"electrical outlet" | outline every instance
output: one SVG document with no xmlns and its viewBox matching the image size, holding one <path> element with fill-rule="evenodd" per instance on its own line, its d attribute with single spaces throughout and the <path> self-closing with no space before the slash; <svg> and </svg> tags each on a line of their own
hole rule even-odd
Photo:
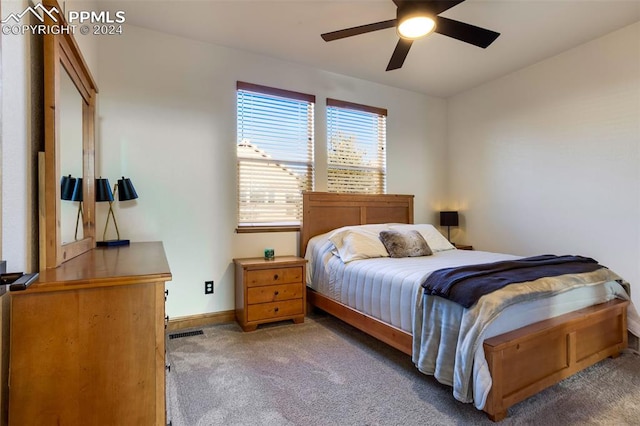
<svg viewBox="0 0 640 426">
<path fill-rule="evenodd" d="M 205 294 L 213 294 L 214 292 L 214 281 L 205 281 L 205 291 L 204 289 Z"/>
</svg>

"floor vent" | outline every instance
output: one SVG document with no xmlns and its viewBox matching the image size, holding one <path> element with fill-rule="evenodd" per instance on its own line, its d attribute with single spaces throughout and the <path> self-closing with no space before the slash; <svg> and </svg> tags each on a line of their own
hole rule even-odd
<svg viewBox="0 0 640 426">
<path fill-rule="evenodd" d="M 185 337 L 200 335 L 204 334 L 202 330 L 197 330 L 193 331 L 185 332 L 170 334 L 168 338 L 173 339 Z"/>
</svg>

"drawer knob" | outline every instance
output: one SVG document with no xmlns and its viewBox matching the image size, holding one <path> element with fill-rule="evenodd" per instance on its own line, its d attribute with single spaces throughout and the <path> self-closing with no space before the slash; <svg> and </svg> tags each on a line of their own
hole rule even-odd
<svg viewBox="0 0 640 426">
<path fill-rule="evenodd" d="M 277 306 L 274 310 L 275 313 L 276 311 L 276 314 L 279 310 L 279 309 Z"/>
<path fill-rule="evenodd" d="M 275 274 L 273 279 L 276 280 L 278 280 L 279 279 L 279 275 L 277 274 Z"/>
<path fill-rule="evenodd" d="M 279 291 L 275 291 L 274 294 L 276 296 L 280 295 L 279 294 Z"/>
</svg>

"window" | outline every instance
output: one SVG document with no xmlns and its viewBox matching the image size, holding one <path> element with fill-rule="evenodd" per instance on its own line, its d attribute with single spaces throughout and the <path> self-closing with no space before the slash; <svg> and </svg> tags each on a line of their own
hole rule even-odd
<svg viewBox="0 0 640 426">
<path fill-rule="evenodd" d="M 327 98 L 328 177 L 328 188 L 329 192 L 354 193 L 373 193 L 378 194 L 386 192 L 386 122 L 387 110 Z"/>
<path fill-rule="evenodd" d="M 313 165 L 314 121 L 315 96 L 241 82 L 237 82 L 237 141 L 238 183 L 238 231 L 265 230 L 265 228 L 276 228 L 299 227 L 302 216 L 302 190 L 313 190 L 314 171 Z"/>
</svg>

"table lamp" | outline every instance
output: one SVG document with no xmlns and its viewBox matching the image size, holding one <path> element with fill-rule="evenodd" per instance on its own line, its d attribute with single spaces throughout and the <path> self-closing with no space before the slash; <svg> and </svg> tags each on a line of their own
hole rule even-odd
<svg viewBox="0 0 640 426">
<path fill-rule="evenodd" d="M 440 226 L 447 226 L 447 238 L 451 243 L 450 234 L 450 227 L 459 225 L 458 211 L 440 211 Z"/>
<path fill-rule="evenodd" d="M 80 217 L 84 218 L 82 205 L 83 199 L 82 178 L 73 178 L 70 174 L 67 176 L 63 176 L 61 180 L 61 200 L 79 202 L 74 238 L 77 242 L 78 226 L 79 228 Z"/>
<path fill-rule="evenodd" d="M 130 179 L 123 176 L 114 186 L 113 191 L 111 189 L 110 184 L 108 179 L 100 177 L 95 181 L 96 202 L 109 202 L 109 209 L 103 234 L 103 241 L 97 241 L 97 246 L 107 247 L 129 245 L 131 240 L 125 239 L 120 239 L 120 235 L 114 211 L 113 210 L 114 194 L 118 192 L 118 201 L 127 201 L 139 198 Z M 118 239 L 112 240 L 106 240 L 106 235 L 110 216 L 112 218 Z"/>
</svg>

